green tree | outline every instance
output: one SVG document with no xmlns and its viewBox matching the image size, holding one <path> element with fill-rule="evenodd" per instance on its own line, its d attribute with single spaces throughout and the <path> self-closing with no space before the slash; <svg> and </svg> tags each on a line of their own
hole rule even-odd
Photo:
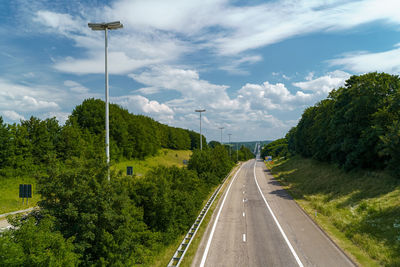
<svg viewBox="0 0 400 267">
<path fill-rule="evenodd" d="M 183 168 L 179 168 L 175 167 L 159 167 L 147 173 L 145 179 L 139 179 L 135 186 L 139 206 L 143 207 L 145 223 L 154 231 L 158 231 L 162 233 L 164 243 L 167 244 L 174 240 L 175 238 L 186 231 L 196 217 L 201 207 L 202 202 L 205 197 L 208 190 L 204 181 L 200 180 L 195 172 Z"/>
<path fill-rule="evenodd" d="M 110 183 L 107 178 L 107 169 L 104 162 L 98 159 L 87 161 L 77 160 L 73 161 L 62 170 L 56 167 L 52 168 L 48 176 L 42 177 L 39 181 L 39 189 L 42 199 L 39 204 L 44 213 L 55 217 L 55 225 L 66 238 L 74 237 L 75 251 L 82 255 L 82 265 L 131 265 L 145 262 L 151 255 L 151 250 L 155 244 L 157 236 L 148 230 L 146 225 L 143 221 L 143 212 L 134 204 L 133 177 L 120 177 L 112 174 Z"/>
<path fill-rule="evenodd" d="M 79 262 L 79 255 L 74 253 L 73 238 L 65 240 L 62 234 L 54 229 L 54 218 L 48 216 L 38 219 L 31 215 L 22 221 L 20 216 L 15 218 L 11 221 L 15 229 L 4 232 L 0 236 L 0 266 L 77 266 Z"/>
<path fill-rule="evenodd" d="M 210 148 L 214 148 L 219 145 L 221 145 L 221 143 L 217 141 L 210 141 L 208 145 Z"/>
<path fill-rule="evenodd" d="M 3 123 L 3 119 L 0 115 L 0 169 L 5 167 L 8 166 L 9 162 L 9 158 L 12 152 L 11 149 L 11 135 L 9 129 L 6 124 Z"/>
</svg>

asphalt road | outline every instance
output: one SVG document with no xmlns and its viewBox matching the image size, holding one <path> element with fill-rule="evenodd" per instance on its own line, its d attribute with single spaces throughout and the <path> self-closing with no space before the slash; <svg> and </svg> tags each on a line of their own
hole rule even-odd
<svg viewBox="0 0 400 267">
<path fill-rule="evenodd" d="M 220 199 L 211 221 L 207 228 L 193 262 L 192 266 L 336 266 L 355 266 L 344 253 L 325 235 L 301 209 L 272 176 L 267 170 L 262 160 L 252 160 L 245 163 L 225 191 L 224 195 Z"/>
</svg>

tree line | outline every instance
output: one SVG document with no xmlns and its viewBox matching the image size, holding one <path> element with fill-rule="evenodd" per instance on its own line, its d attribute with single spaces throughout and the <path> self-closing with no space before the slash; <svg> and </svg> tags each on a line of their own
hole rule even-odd
<svg viewBox="0 0 400 267">
<path fill-rule="evenodd" d="M 268 156 L 272 156 L 273 159 L 278 158 L 287 158 L 291 156 L 291 152 L 290 154 L 288 147 L 287 140 L 286 138 L 281 138 L 267 144 L 261 149 L 261 153 L 260 154 L 263 159 Z"/>
<path fill-rule="evenodd" d="M 120 172 L 112 171 L 108 182 L 108 169 L 104 155 L 104 102 L 94 99 L 88 99 L 75 108 L 65 125 L 61 127 L 55 119 L 41 120 L 33 117 L 18 124 L 6 125 L 1 120 L 0 135 L 2 148 L 0 158 L 2 175 L 15 175 L 18 171 L 22 174 L 34 171 L 37 178 L 37 189 L 41 196 L 40 209 L 22 217 L 18 215 L 10 220 L 14 228 L 0 234 L 0 266 L 117 266 L 148 265 L 152 263 L 163 248 L 173 242 L 188 230 L 200 211 L 204 201 L 215 185 L 219 184 L 231 169 L 235 161 L 233 156 L 229 158 L 229 149 L 225 146 L 216 144 L 212 149 L 203 138 L 203 150 L 198 150 L 200 135 L 192 131 L 171 127 L 164 125 L 144 116 L 133 115 L 116 105 L 110 105 L 110 123 L 111 155 L 113 160 L 127 159 L 134 157 L 140 158 L 157 153 L 158 149 L 163 147 L 175 149 L 194 149 L 187 168 L 169 167 L 158 167 L 146 173 L 144 177 L 127 176 Z M 241 156 L 243 160 L 253 157 L 252 153 L 242 146 Z"/>
<path fill-rule="evenodd" d="M 105 103 L 98 99 L 87 99 L 73 110 L 65 125 L 61 126 L 55 118 L 49 118 L 44 120 L 34 117 L 24 120 L 17 124 L 5 124 L 0 116 L 0 168 L 2 176 L 7 176 L 44 171 L 51 160 L 57 160 L 62 163 L 73 158 L 81 158 L 104 157 L 105 119 Z M 190 130 L 172 127 L 160 123 L 146 116 L 132 114 L 118 105 L 110 104 L 110 152 L 112 161 L 136 158 L 142 159 L 147 156 L 154 155 L 161 148 L 178 149 L 182 150 L 199 148 L 200 134 Z M 206 148 L 208 143 L 203 135 L 203 143 Z"/>
<path fill-rule="evenodd" d="M 317 160 L 334 163 L 346 170 L 350 170 L 358 168 L 371 169 L 387 169 L 400 178 L 400 79 L 398 75 L 374 72 L 358 76 L 354 75 L 346 81 L 344 86 L 330 92 L 329 96 L 315 105 L 306 109 L 297 125 L 288 132 L 285 138 L 289 152 L 299 154 L 305 157 L 311 157 Z"/>
</svg>

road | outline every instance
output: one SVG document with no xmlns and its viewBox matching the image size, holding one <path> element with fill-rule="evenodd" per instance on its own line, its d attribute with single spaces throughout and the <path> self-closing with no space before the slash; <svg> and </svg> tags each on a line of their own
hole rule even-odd
<svg viewBox="0 0 400 267">
<path fill-rule="evenodd" d="M 355 266 L 348 258 L 314 223 L 302 210 L 273 177 L 266 168 L 262 160 L 250 160 L 243 165 L 231 182 L 220 199 L 211 221 L 207 228 L 193 262 L 191 266 Z"/>
<path fill-rule="evenodd" d="M 7 222 L 6 216 L 10 215 L 14 215 L 20 213 L 27 213 L 36 208 L 34 207 L 22 210 L 20 210 L 3 214 L 0 214 L 0 232 L 1 232 L 7 229 L 12 226 Z"/>
</svg>

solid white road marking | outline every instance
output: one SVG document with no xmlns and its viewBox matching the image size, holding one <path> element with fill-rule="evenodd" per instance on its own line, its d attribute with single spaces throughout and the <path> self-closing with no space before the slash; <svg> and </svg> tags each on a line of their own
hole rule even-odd
<svg viewBox="0 0 400 267">
<path fill-rule="evenodd" d="M 243 234 L 243 242 L 246 242 L 246 234 Z"/>
<path fill-rule="evenodd" d="M 233 183 L 241 169 L 244 164 L 243 164 L 236 173 L 229 185 L 229 186 L 223 200 L 219 209 L 212 228 L 211 231 L 206 247 L 204 251 L 200 265 L 200 267 L 204 267 L 204 266 L 208 253 L 211 243 L 215 230 L 219 217 L 231 187 Z"/>
<path fill-rule="evenodd" d="M 263 194 L 257 181 L 255 169 L 257 160 L 256 158 L 254 165 L 253 171 L 254 177 L 258 190 L 262 197 L 265 203 L 275 222 L 282 235 L 288 246 L 297 263 L 300 267 L 303 267 L 303 265 L 295 251 L 287 237 L 279 223 L 273 212 L 265 198 Z"/>
</svg>

